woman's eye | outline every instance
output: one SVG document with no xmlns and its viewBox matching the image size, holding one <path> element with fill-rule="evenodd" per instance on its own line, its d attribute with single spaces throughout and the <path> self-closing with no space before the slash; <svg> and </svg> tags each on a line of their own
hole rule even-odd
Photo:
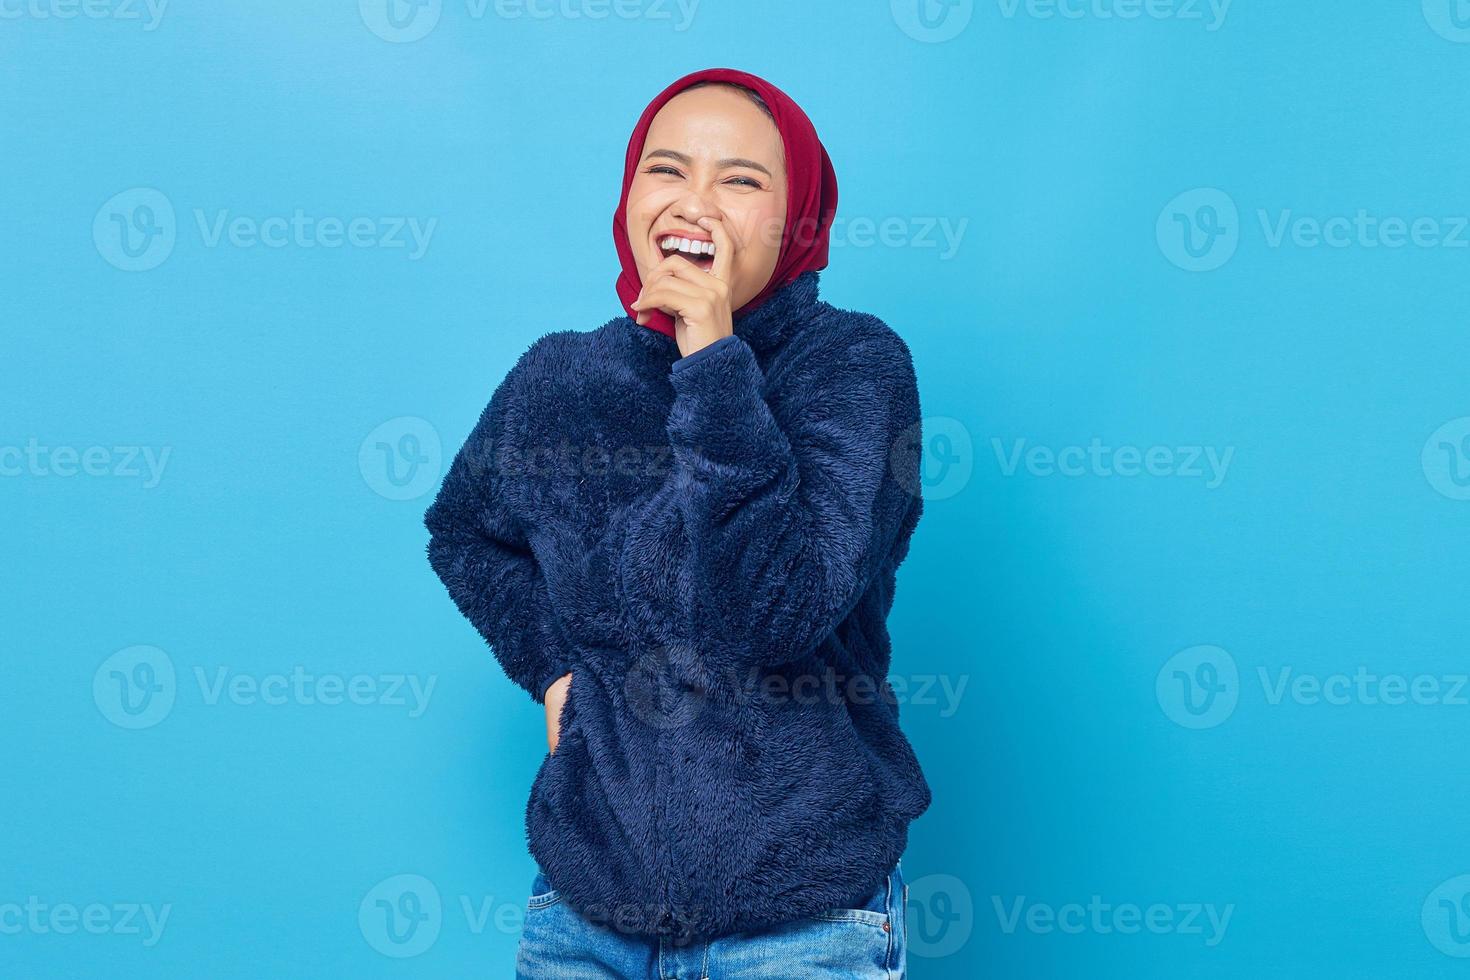
<svg viewBox="0 0 1470 980">
<path fill-rule="evenodd" d="M 647 168 L 643 173 L 680 177 L 684 176 L 676 169 L 667 165 L 655 165 Z M 762 186 L 759 182 L 749 177 L 740 176 L 731 178 L 723 183 L 760 190 Z"/>
</svg>

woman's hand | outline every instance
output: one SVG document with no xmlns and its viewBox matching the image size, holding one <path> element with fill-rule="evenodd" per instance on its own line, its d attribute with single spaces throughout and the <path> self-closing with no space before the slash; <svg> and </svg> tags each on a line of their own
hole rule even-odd
<svg viewBox="0 0 1470 980">
<path fill-rule="evenodd" d="M 570 687 L 572 676 L 570 672 L 555 680 L 545 693 L 544 698 L 548 748 L 553 755 L 559 739 L 560 715 Z"/>
<path fill-rule="evenodd" d="M 680 254 L 673 254 L 661 261 L 650 273 L 632 307 L 639 312 L 636 322 L 643 324 L 646 320 L 645 310 L 658 308 L 674 317 L 677 344 L 682 356 L 687 356 L 733 332 L 729 277 L 733 263 L 734 243 L 719 219 L 704 217 L 697 222 L 701 228 L 710 233 L 716 248 L 712 267 L 707 272 Z"/>
</svg>

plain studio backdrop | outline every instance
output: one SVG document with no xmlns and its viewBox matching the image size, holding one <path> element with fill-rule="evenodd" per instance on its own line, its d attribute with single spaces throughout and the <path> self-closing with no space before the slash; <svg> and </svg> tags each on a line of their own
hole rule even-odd
<svg viewBox="0 0 1470 980">
<path fill-rule="evenodd" d="M 901 719 L 935 791 L 904 856 L 914 978 L 1460 976 L 1470 947 L 1465 586 L 1470 574 L 1470 205 L 1466 177 L 1470 9 L 1456 0 L 1339 4 L 1115 0 L 805 3 L 642 0 L 0 1 L 0 507 L 4 515 L 0 977 L 447 977 L 508 975 L 531 878 L 522 807 L 545 748 L 541 710 L 505 678 L 426 564 L 421 516 L 448 462 L 514 358 L 544 331 L 595 328 L 617 314 L 610 224 L 628 132 L 649 98 L 686 71 L 725 64 L 766 76 L 805 106 L 832 154 L 842 190 L 824 299 L 883 317 L 912 347 L 925 414 L 925 508 L 890 618 Z"/>
</svg>

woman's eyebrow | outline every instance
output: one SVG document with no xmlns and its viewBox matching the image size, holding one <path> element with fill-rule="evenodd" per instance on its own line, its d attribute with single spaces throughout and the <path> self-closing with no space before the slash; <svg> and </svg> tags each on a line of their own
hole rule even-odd
<svg viewBox="0 0 1470 980">
<path fill-rule="evenodd" d="M 723 169 L 734 167 L 740 167 L 752 169 L 762 173 L 769 177 L 773 177 L 771 171 L 758 162 L 744 158 L 728 158 L 717 161 L 717 167 Z M 656 149 L 645 154 L 645 159 L 652 157 L 664 157 L 671 158 L 687 166 L 692 165 L 692 157 L 677 151 L 666 149 Z"/>
</svg>

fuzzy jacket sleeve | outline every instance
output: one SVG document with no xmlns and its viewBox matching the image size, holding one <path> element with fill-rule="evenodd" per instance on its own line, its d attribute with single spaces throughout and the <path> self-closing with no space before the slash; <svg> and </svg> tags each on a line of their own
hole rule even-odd
<svg viewBox="0 0 1470 980">
<path fill-rule="evenodd" d="M 508 677 L 540 704 L 550 683 L 571 670 L 573 655 L 552 608 L 547 582 L 508 500 L 507 472 L 498 463 L 505 448 L 513 444 L 514 412 L 523 403 L 518 394 L 519 363 L 496 390 L 469 438 L 457 454 L 423 521 L 431 534 L 427 557 L 461 612 L 485 638 Z"/>
<path fill-rule="evenodd" d="M 667 425 L 675 463 L 664 499 L 682 522 L 681 593 L 688 597 L 686 622 L 707 649 L 723 649 L 740 666 L 781 664 L 806 654 L 845 618 L 883 564 L 904 548 L 923 505 L 918 492 L 918 395 L 910 353 L 900 338 L 878 319 L 862 315 L 857 330 L 803 350 L 771 386 L 748 343 L 732 334 L 673 364 L 671 379 L 676 394 Z M 649 546 L 639 540 L 644 528 L 632 528 L 628 544 L 636 550 Z"/>
</svg>

